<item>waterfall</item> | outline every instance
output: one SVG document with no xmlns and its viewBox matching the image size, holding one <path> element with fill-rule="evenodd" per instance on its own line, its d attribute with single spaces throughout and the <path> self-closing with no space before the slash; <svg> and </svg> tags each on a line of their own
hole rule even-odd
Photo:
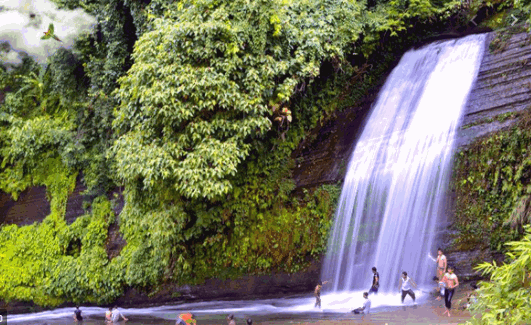
<svg viewBox="0 0 531 325">
<path fill-rule="evenodd" d="M 405 271 L 418 283 L 427 283 L 435 273 L 435 263 L 428 258 L 428 254 L 435 255 L 434 238 L 437 222 L 441 219 L 443 202 L 451 173 L 451 160 L 454 149 L 454 137 L 468 96 L 478 72 L 484 51 L 485 35 L 472 35 L 461 39 L 434 43 L 417 50 L 408 50 L 387 79 L 373 106 L 351 156 L 338 205 L 322 271 L 322 280 L 333 281 L 326 291 L 350 291 L 370 288 L 372 279 L 371 267 L 376 266 L 380 276 L 380 291 L 397 291 L 400 274 Z"/>
</svg>

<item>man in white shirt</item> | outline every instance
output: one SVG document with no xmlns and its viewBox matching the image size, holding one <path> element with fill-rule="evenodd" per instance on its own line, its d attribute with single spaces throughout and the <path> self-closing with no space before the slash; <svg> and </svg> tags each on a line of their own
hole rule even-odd
<svg viewBox="0 0 531 325">
<path fill-rule="evenodd" d="M 404 271 L 400 280 L 399 287 L 399 291 L 401 288 L 402 295 L 401 300 L 403 304 L 406 295 L 410 295 L 414 302 L 415 304 L 415 295 L 412 289 L 411 290 L 411 285 L 412 285 L 416 288 L 418 287 L 417 286 L 415 282 L 411 278 L 407 276 L 407 272 Z"/>
<path fill-rule="evenodd" d="M 371 303 L 370 299 L 367 297 L 369 296 L 368 292 L 364 292 L 363 295 L 363 296 L 365 299 L 363 306 L 363 307 L 358 308 L 351 311 L 355 314 L 368 314 L 370 313 Z"/>
<path fill-rule="evenodd" d="M 117 306 L 116 305 L 112 311 L 112 313 L 111 318 L 113 323 L 115 323 L 119 321 L 120 317 L 125 321 L 129 320 L 119 311 Z"/>
</svg>

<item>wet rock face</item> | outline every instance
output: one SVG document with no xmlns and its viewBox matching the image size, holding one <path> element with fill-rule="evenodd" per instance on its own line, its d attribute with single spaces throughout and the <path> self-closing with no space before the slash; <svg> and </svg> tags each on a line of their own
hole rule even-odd
<svg viewBox="0 0 531 325">
<path fill-rule="evenodd" d="M 463 126 L 477 123 L 479 124 L 468 128 L 463 128 L 458 132 L 457 141 L 457 147 L 465 146 L 478 137 L 510 127 L 517 120 L 495 121 L 488 123 L 478 123 L 482 120 L 488 119 L 504 113 L 521 111 L 531 106 L 531 35 L 526 33 L 510 34 L 502 34 L 490 33 L 487 38 L 485 46 L 485 53 L 475 85 L 470 94 L 462 123 Z"/>
<path fill-rule="evenodd" d="M 14 201 L 11 196 L 0 191 L 0 225 L 15 224 L 20 226 L 25 225 L 30 225 L 36 222 L 41 222 L 46 216 L 50 214 L 50 204 L 46 197 L 46 189 L 43 185 L 42 187 L 32 187 L 20 193 L 17 201 Z"/>
<path fill-rule="evenodd" d="M 133 288 L 127 290 L 125 294 L 115 302 L 117 304 L 124 307 L 131 306 L 152 305 L 181 302 L 190 302 L 200 300 L 231 300 L 250 299 L 270 297 L 285 297 L 285 295 L 304 294 L 312 292 L 320 278 L 320 259 L 313 262 L 304 272 L 300 272 L 293 274 L 281 273 L 277 273 L 266 275 L 250 275 L 235 279 L 219 280 L 221 279 L 208 279 L 204 284 L 193 286 L 187 285 L 179 286 L 170 284 L 156 293 L 149 294 Z"/>
<path fill-rule="evenodd" d="M 446 253 L 448 264 L 455 267 L 455 272 L 461 281 L 479 280 L 483 278 L 480 272 L 474 270 L 474 267 L 479 264 L 486 261 L 490 262 L 495 261 L 498 266 L 504 261 L 504 254 L 493 253 L 489 250 L 472 250 L 470 251 L 457 251 Z"/>
<path fill-rule="evenodd" d="M 372 104 L 376 99 L 379 90 L 385 81 L 385 76 L 382 76 L 380 81 L 368 94 L 360 106 L 347 109 L 341 112 L 337 112 L 334 119 L 328 121 L 318 127 L 317 134 L 311 141 L 303 141 L 293 153 L 292 157 L 296 158 L 296 165 L 294 169 L 294 178 L 297 188 L 313 188 L 323 184 L 327 184 L 334 183 L 344 178 L 347 170 L 350 155 L 353 149 L 353 145 L 357 140 L 361 133 L 364 122 Z"/>
<path fill-rule="evenodd" d="M 503 113 L 523 110 L 531 104 L 531 35 L 525 33 L 513 34 L 503 34 L 489 33 L 485 45 L 485 53 L 474 88 L 471 92 L 467 103 L 466 112 L 462 125 L 470 124 L 480 119 L 494 116 Z"/>
</svg>

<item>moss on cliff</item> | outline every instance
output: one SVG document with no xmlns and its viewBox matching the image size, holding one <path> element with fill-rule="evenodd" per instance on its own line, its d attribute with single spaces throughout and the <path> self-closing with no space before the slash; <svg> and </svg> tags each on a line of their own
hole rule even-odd
<svg viewBox="0 0 531 325">
<path fill-rule="evenodd" d="M 528 201 L 531 194 L 531 109 L 522 112 L 517 123 L 508 130 L 503 130 L 477 140 L 469 146 L 461 150 L 456 156 L 453 185 L 456 192 L 455 219 L 454 227 L 458 232 L 453 244 L 453 249 L 464 250 L 475 248 L 489 248 L 495 251 L 503 251 L 505 242 L 520 238 L 523 233 L 522 224 L 528 220 Z"/>
</svg>

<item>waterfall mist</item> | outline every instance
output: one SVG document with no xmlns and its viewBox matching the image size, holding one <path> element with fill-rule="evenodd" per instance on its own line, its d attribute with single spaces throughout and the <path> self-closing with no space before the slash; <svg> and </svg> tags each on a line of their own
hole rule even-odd
<svg viewBox="0 0 531 325">
<path fill-rule="evenodd" d="M 373 106 L 351 156 L 328 245 L 321 278 L 332 282 L 327 291 L 350 291 L 370 288 L 372 279 L 371 267 L 376 266 L 380 275 L 380 291 L 387 292 L 398 290 L 399 275 L 405 270 L 417 283 L 427 283 L 435 273 L 435 264 L 427 255 L 435 255 L 437 247 L 433 247 L 436 225 L 440 218 L 451 171 L 451 160 L 454 149 L 454 137 L 468 96 L 478 72 L 484 51 L 485 35 L 472 35 L 465 38 L 431 44 L 420 49 L 408 51 L 387 79 Z"/>
</svg>

